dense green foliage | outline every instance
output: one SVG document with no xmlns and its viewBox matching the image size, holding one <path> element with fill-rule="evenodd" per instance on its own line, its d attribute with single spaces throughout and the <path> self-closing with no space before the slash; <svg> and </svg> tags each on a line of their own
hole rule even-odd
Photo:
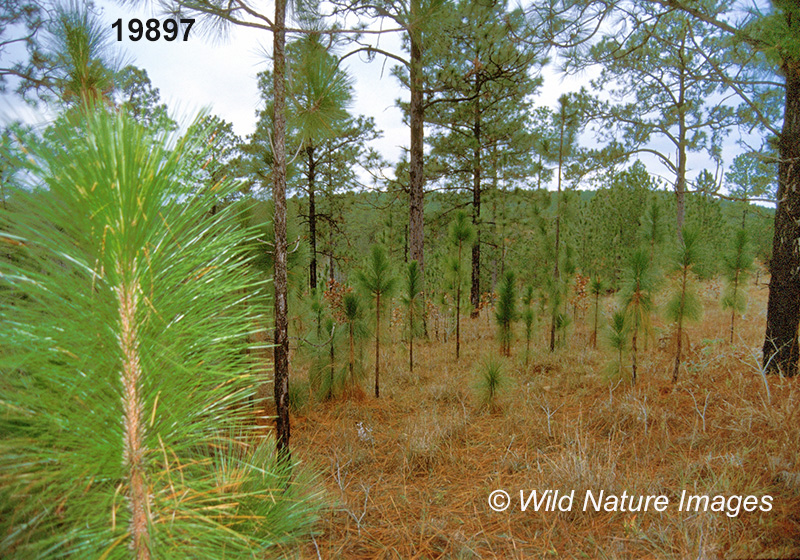
<svg viewBox="0 0 800 560">
<path fill-rule="evenodd" d="M 176 139 L 155 136 L 123 114 L 87 110 L 75 124 L 52 131 L 58 142 L 34 142 L 25 145 L 26 189 L 16 189 L 3 216 L 3 246 L 14 246 L 14 253 L 1 261 L 0 316 L 5 327 L 0 332 L 0 502 L 0 555 L 11 558 L 146 558 L 250 558 L 290 541 L 313 521 L 313 503 L 303 497 L 305 482 L 275 462 L 272 442 L 252 428 L 257 387 L 267 381 L 267 371 L 256 361 L 255 340 L 267 325 L 265 283 L 249 264 L 256 232 L 239 227 L 238 207 L 231 205 L 209 215 L 209 198 L 186 177 L 201 158 L 205 135 L 193 134 Z M 220 193 L 230 192 L 231 184 L 220 183 Z"/>
</svg>

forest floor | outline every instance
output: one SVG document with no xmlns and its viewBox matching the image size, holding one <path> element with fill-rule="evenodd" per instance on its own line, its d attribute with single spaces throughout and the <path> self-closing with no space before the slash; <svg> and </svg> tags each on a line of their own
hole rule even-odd
<svg viewBox="0 0 800 560">
<path fill-rule="evenodd" d="M 505 360 L 509 383 L 492 410 L 480 406 L 473 387 L 484 356 L 500 353 L 490 312 L 463 321 L 461 356 L 456 362 L 454 338 L 415 344 L 416 365 L 409 373 L 407 348 L 394 328 L 382 354 L 381 398 L 373 398 L 371 373 L 363 381 L 364 395 L 307 405 L 293 416 L 293 455 L 319 472 L 328 503 L 314 538 L 301 546 L 298 557 L 330 559 L 419 558 L 800 558 L 800 397 L 799 380 L 761 375 L 758 365 L 764 333 L 767 285 L 750 285 L 748 314 L 737 322 L 736 342 L 729 345 L 730 314 L 719 309 L 720 282 L 703 284 L 704 319 L 688 327 L 688 349 L 677 385 L 671 382 L 674 348 L 669 325 L 662 319 L 654 320 L 654 333 L 641 353 L 637 383 L 607 372 L 615 352 L 590 345 L 592 311 L 579 314 L 563 347 L 549 353 L 542 322 L 526 365 L 524 334 L 517 332 L 511 358 Z M 595 499 L 603 491 L 605 505 L 609 495 L 666 496 L 667 509 L 632 512 L 583 509 L 588 490 Z M 533 500 L 521 511 L 520 490 L 526 501 L 536 489 L 538 500 L 547 489 L 568 495 L 574 490 L 574 502 L 560 501 L 566 511 L 535 511 Z M 680 510 L 682 492 L 709 497 L 709 511 Z M 490 509 L 489 494 L 501 488 L 511 496 L 510 508 L 499 513 Z M 753 502 L 766 509 L 764 496 L 772 496 L 770 511 L 752 510 Z M 292 375 L 306 375 L 299 357 Z M 607 310 L 615 303 L 609 296 L 600 306 Z"/>
</svg>

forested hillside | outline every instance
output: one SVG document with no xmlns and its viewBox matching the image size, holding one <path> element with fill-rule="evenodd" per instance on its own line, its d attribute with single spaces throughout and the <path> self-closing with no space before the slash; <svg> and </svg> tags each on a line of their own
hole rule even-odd
<svg viewBox="0 0 800 560">
<path fill-rule="evenodd" d="M 10 106 L 32 108 L 3 116 L 0 140 L 0 558 L 84 559 L 239 558 L 794 558 L 800 556 L 800 429 L 797 422 L 800 303 L 800 54 L 797 6 L 783 2 L 763 6 L 688 0 L 575 1 L 401 0 L 275 3 L 205 0 L 123 1 L 90 1 L 32 0 L 0 6 L 0 93 Z M 165 101 L 147 71 L 169 67 L 171 55 L 209 40 L 236 42 L 242 28 L 261 33 L 256 108 L 246 132 L 209 109 L 188 117 Z M 375 102 L 401 114 L 404 139 L 394 157 L 385 152 Z M 139 67 L 125 52 L 146 45 L 161 54 L 151 68 Z M 385 72 L 389 90 L 365 91 L 363 83 Z M 582 82 L 568 90 L 558 75 Z"/>
</svg>

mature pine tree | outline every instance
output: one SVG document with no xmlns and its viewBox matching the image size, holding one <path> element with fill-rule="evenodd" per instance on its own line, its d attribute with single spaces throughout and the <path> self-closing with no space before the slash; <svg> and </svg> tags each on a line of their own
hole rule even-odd
<svg viewBox="0 0 800 560">
<path fill-rule="evenodd" d="M 564 176 L 564 162 L 571 154 L 573 150 L 581 117 L 581 107 L 574 95 L 564 94 L 558 100 L 558 109 L 554 115 L 554 127 L 558 132 L 557 160 L 558 164 L 557 183 L 553 269 L 552 286 L 554 291 L 561 291 L 562 285 L 560 265 L 561 253 L 562 191 L 562 183 Z M 552 311 L 551 316 L 550 341 L 550 351 L 553 352 L 555 348 L 557 324 L 561 315 L 560 311 Z"/>
<path fill-rule="evenodd" d="M 528 111 L 527 98 L 535 92 L 541 81 L 531 78 L 531 71 L 539 61 L 536 50 L 524 43 L 512 39 L 513 34 L 519 32 L 524 23 L 523 10 L 508 10 L 505 2 L 486 2 L 479 0 L 462 0 L 453 4 L 441 19 L 441 30 L 426 52 L 426 78 L 431 93 L 426 110 L 426 118 L 437 132 L 431 135 L 432 150 L 451 162 L 449 166 L 457 175 L 464 169 L 468 170 L 472 204 L 472 222 L 476 240 L 472 247 L 472 263 L 470 301 L 476 313 L 479 308 L 481 293 L 481 257 L 483 228 L 481 214 L 486 171 L 490 166 L 486 152 L 497 147 L 501 140 L 504 145 L 524 140 L 517 132 L 527 127 Z"/>
<path fill-rule="evenodd" d="M 596 88 L 610 94 L 613 101 L 600 104 L 596 109 L 598 117 L 605 119 L 608 129 L 623 146 L 621 154 L 653 153 L 674 177 L 674 188 L 676 199 L 676 223 L 679 238 L 684 224 L 688 153 L 704 150 L 716 159 L 720 140 L 720 130 L 732 124 L 733 111 L 726 104 L 712 102 L 714 92 L 721 87 L 712 77 L 713 71 L 704 54 L 721 50 L 718 37 L 709 26 L 678 11 L 654 16 L 656 9 L 646 3 L 638 3 L 638 19 L 614 35 L 605 38 L 591 48 L 591 63 L 603 65 L 602 75 L 592 83 Z M 653 142 L 657 137 L 665 140 L 670 149 L 661 149 Z"/>
</svg>

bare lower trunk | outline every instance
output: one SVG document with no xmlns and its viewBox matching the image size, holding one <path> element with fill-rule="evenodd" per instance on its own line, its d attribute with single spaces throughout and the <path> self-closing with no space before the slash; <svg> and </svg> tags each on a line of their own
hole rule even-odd
<svg viewBox="0 0 800 560">
<path fill-rule="evenodd" d="M 738 292 L 739 274 L 738 268 L 735 273 L 733 284 L 732 305 L 732 310 L 730 332 L 730 344 L 733 344 L 734 338 L 735 326 L 736 304 Z M 741 258 L 741 253 L 738 257 Z"/>
<path fill-rule="evenodd" d="M 315 188 L 316 162 L 314 159 L 314 147 L 310 144 L 306 149 L 308 160 L 307 174 L 309 201 L 309 241 L 310 247 L 309 280 L 311 291 L 317 287 L 317 258 L 316 227 L 317 223 L 316 211 Z"/>
<path fill-rule="evenodd" d="M 409 79 L 410 89 L 410 101 L 409 112 L 410 134 L 409 171 L 410 188 L 409 229 L 410 260 L 416 260 L 424 274 L 424 176 L 423 159 L 424 117 L 422 71 L 422 52 L 421 47 L 422 35 L 417 22 L 418 14 L 420 10 L 420 0 L 410 0 L 411 24 L 409 29 L 410 51 Z"/>
<path fill-rule="evenodd" d="M 137 560 L 147 560 L 151 559 L 149 528 L 150 524 L 147 485 L 145 477 L 142 416 L 143 412 L 140 394 L 141 371 L 136 324 L 136 316 L 138 297 L 138 285 L 134 281 L 132 285 L 123 284 L 117 291 L 121 332 L 119 340 L 122 357 L 122 375 L 124 420 L 123 425 L 124 431 L 123 464 L 128 468 L 129 504 L 131 511 L 130 533 L 132 550 Z"/>
<path fill-rule="evenodd" d="M 333 391 L 335 376 L 335 349 L 333 337 L 333 332 L 332 330 L 329 351 L 329 363 L 330 367 L 329 376 L 329 385 L 327 397 L 327 400 L 331 400 L 333 396 Z"/>
<path fill-rule="evenodd" d="M 274 258 L 275 311 L 274 356 L 274 397 L 276 409 L 276 443 L 279 454 L 285 459 L 289 459 L 290 422 L 288 400 L 289 352 L 287 292 L 286 171 L 285 136 L 286 131 L 285 114 L 285 76 L 286 72 L 285 49 L 285 30 L 286 0 L 276 0 L 273 51 L 274 123 L 273 138 L 273 194 L 275 211 L 274 220 L 275 253 Z"/>
<path fill-rule="evenodd" d="M 632 340 L 632 382 L 634 385 L 636 381 L 637 371 L 637 334 L 638 328 L 635 328 L 633 333 Z"/>
<path fill-rule="evenodd" d="M 409 366 L 410 372 L 413 372 L 413 363 L 414 365 L 413 356 L 413 351 L 414 329 L 414 319 L 413 310 L 411 307 L 409 310 Z"/>
<path fill-rule="evenodd" d="M 475 242 L 472 248 L 471 273 L 471 282 L 470 299 L 473 309 L 471 316 L 474 318 L 478 316 L 480 303 L 480 250 L 481 228 L 480 218 L 481 208 L 481 176 L 482 172 L 481 153 L 481 146 L 480 89 L 478 89 L 475 104 L 473 133 L 476 144 L 473 151 L 473 184 L 472 188 L 473 194 L 473 210 L 472 221 L 475 232 Z"/>
<path fill-rule="evenodd" d="M 780 141 L 779 180 L 774 228 L 773 247 L 771 260 L 766 332 L 763 348 L 763 366 L 770 373 L 780 373 L 787 376 L 797 375 L 800 352 L 798 345 L 798 324 L 800 320 L 800 219 L 800 103 L 800 61 L 789 61 L 784 64 L 782 69 L 786 82 L 786 97 L 784 123 Z"/>
<path fill-rule="evenodd" d="M 376 328 L 375 351 L 375 397 L 379 398 L 380 394 L 379 385 L 380 363 L 380 352 L 379 354 L 380 346 L 380 294 L 378 293 L 376 297 Z"/>
<path fill-rule="evenodd" d="M 678 320 L 677 339 L 677 344 L 676 355 L 673 370 L 672 382 L 676 383 L 678 379 L 681 362 L 682 354 L 682 320 Z"/>
</svg>

